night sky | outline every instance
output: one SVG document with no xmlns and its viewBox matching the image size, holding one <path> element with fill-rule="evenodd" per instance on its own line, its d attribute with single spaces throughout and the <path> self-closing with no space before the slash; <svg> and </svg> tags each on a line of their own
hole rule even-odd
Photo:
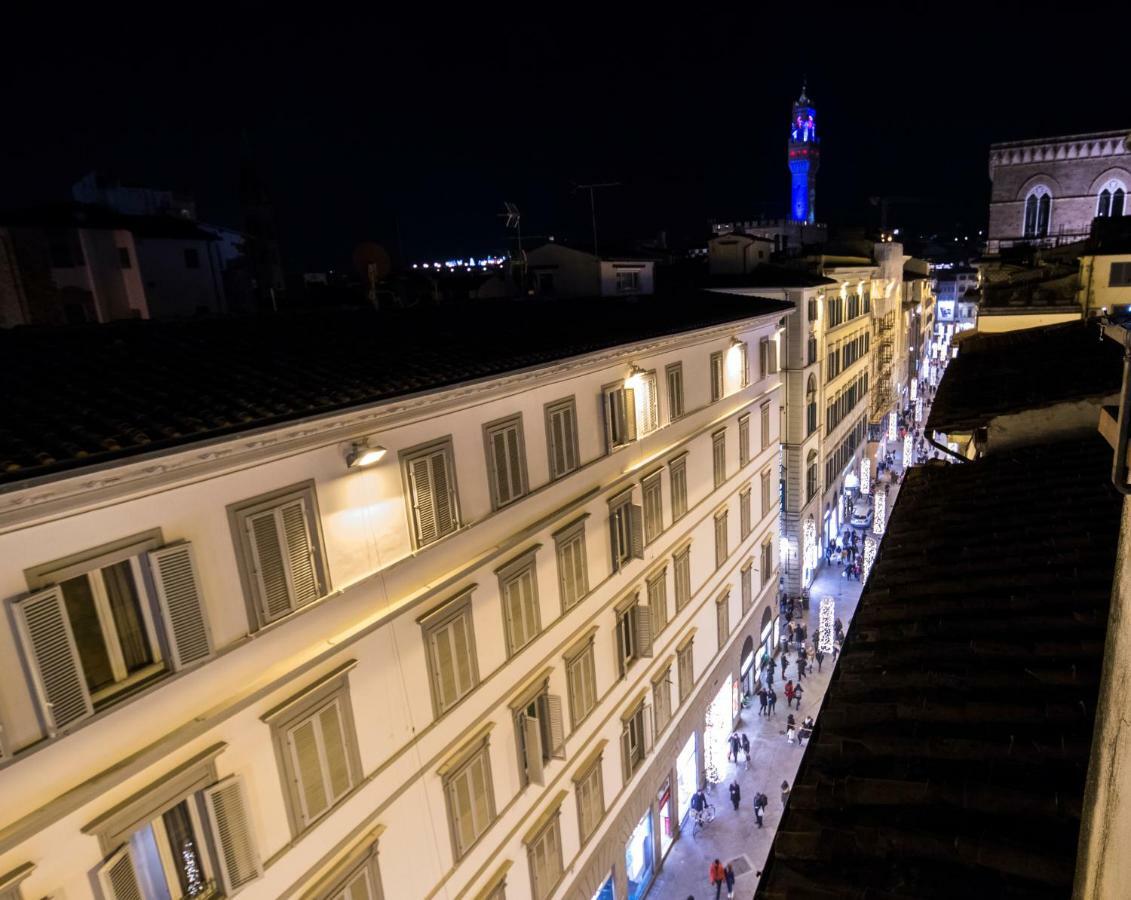
<svg viewBox="0 0 1131 900">
<path fill-rule="evenodd" d="M 1131 126 L 1125 41 L 1131 17 L 1085 4 L 841 4 L 826 12 L 814 4 L 654 4 L 632 13 L 535 3 L 509 12 L 486 3 L 447 13 L 439 4 L 411 4 L 419 16 L 377 2 L 360 11 L 309 3 L 292 15 L 285 4 L 88 5 L 75 12 L 40 3 L 38 11 L 7 11 L 7 39 L 0 60 L 6 115 L 0 147 L 0 205 L 9 207 L 67 198 L 71 182 L 92 168 L 195 195 L 202 220 L 238 225 L 237 178 L 244 134 L 275 198 L 286 263 L 295 272 L 346 266 L 356 242 L 375 239 L 412 261 L 503 249 L 507 238 L 496 215 L 505 199 L 520 205 L 526 235 L 587 235 L 589 201 L 570 187 L 588 181 L 620 181 L 598 197 L 601 232 L 611 238 L 667 232 L 672 240 L 705 233 L 707 219 L 784 212 L 788 183 L 784 152 L 790 106 L 807 75 L 822 141 L 817 216 L 832 223 L 876 221 L 868 196 L 914 197 L 917 203 L 891 207 L 893 223 L 909 228 L 978 227 L 986 215 L 988 142 Z"/>
</svg>

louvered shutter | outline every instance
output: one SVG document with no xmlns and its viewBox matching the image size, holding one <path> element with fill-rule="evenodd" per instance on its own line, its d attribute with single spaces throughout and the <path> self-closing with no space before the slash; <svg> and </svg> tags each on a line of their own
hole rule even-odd
<svg viewBox="0 0 1131 900">
<path fill-rule="evenodd" d="M 644 552 L 643 525 L 643 514 L 640 506 L 629 504 L 627 508 L 630 529 L 630 552 L 632 557 L 643 560 Z"/>
<path fill-rule="evenodd" d="M 343 891 L 336 895 L 332 900 L 377 900 L 372 890 L 368 869 L 363 869 L 351 878 Z"/>
<path fill-rule="evenodd" d="M 619 390 L 603 391 L 601 397 L 603 418 L 605 425 L 606 449 L 609 453 L 617 446 L 616 409 L 620 399 Z"/>
<path fill-rule="evenodd" d="M 271 622 L 291 612 L 291 596 L 275 509 L 248 516 L 246 525 L 253 554 L 253 560 L 260 601 L 260 610 L 265 622 Z"/>
<path fill-rule="evenodd" d="M 291 584 L 293 604 L 296 607 L 302 606 L 318 598 L 321 592 L 314 555 L 315 551 L 311 538 L 310 529 L 304 501 L 296 499 L 281 506 L 280 513 Z"/>
<path fill-rule="evenodd" d="M 98 877 L 104 896 L 109 900 L 145 900 L 139 885 L 127 845 L 123 845 L 110 856 L 98 870 Z"/>
<path fill-rule="evenodd" d="M 432 454 L 429 458 L 431 473 L 432 496 L 436 536 L 441 537 L 453 532 L 459 527 L 458 508 L 453 479 L 449 470 L 449 457 L 445 449 Z"/>
<path fill-rule="evenodd" d="M 435 501 L 431 473 L 431 468 L 428 457 L 421 457 L 411 461 L 409 469 L 416 534 L 418 544 L 425 545 L 435 541 L 439 535 L 436 520 Z"/>
<path fill-rule="evenodd" d="M 637 657 L 651 657 L 653 653 L 653 647 L 651 617 L 651 612 L 647 606 L 638 604 L 633 607 L 636 653 Z"/>
<path fill-rule="evenodd" d="M 61 587 L 52 587 L 15 602 L 16 619 L 27 657 L 34 670 L 37 693 L 50 731 L 54 732 L 92 714 L 93 708 L 73 633 L 66 613 Z"/>
<path fill-rule="evenodd" d="M 659 424 L 658 402 L 656 384 L 656 380 L 654 375 L 647 375 L 644 380 L 645 396 L 645 406 L 648 430 L 651 431 L 656 429 Z"/>
<path fill-rule="evenodd" d="M 288 734 L 298 791 L 302 801 L 302 811 L 305 824 L 309 824 L 322 814 L 330 804 L 323 775 L 323 771 L 315 719 L 308 719 L 290 730 Z"/>
<path fill-rule="evenodd" d="M 550 741 L 550 751 L 552 756 L 556 758 L 564 758 L 564 731 L 562 701 L 560 697 L 552 694 L 547 694 L 546 701 Z"/>
<path fill-rule="evenodd" d="M 637 436 L 635 393 L 634 389 L 626 387 L 623 391 L 623 410 L 625 426 L 625 438 L 627 442 L 635 441 Z"/>
<path fill-rule="evenodd" d="M 335 700 L 317 714 L 322 733 L 327 773 L 329 778 L 330 792 L 334 801 L 344 796 L 352 786 L 349 757 L 339 701 Z"/>
<path fill-rule="evenodd" d="M 530 782 L 540 785 L 544 784 L 543 771 L 543 753 L 540 723 L 536 718 L 523 714 L 521 718 L 524 737 L 527 775 Z"/>
<path fill-rule="evenodd" d="M 207 620 L 204 614 L 202 597 L 191 543 L 184 542 L 152 551 L 148 556 L 159 603 L 164 619 L 174 668 L 179 669 L 208 657 L 211 652 L 211 639 Z"/>
<path fill-rule="evenodd" d="M 204 791 L 214 843 L 217 850 L 220 880 L 225 892 L 229 897 L 262 874 L 262 868 L 251 823 L 243 778 L 237 775 L 228 777 Z"/>
<path fill-rule="evenodd" d="M 492 453 L 496 494 L 495 501 L 495 506 L 503 506 L 514 498 L 514 487 L 513 474 L 510 467 L 508 431 L 502 430 L 492 434 Z"/>
</svg>

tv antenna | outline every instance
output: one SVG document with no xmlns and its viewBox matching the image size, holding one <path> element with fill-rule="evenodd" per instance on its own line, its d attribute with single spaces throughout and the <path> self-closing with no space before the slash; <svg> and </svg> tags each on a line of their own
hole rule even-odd
<svg viewBox="0 0 1131 900">
<path fill-rule="evenodd" d="M 504 211 L 496 215 L 504 220 L 504 225 L 507 230 L 514 229 L 516 233 L 516 238 L 518 246 L 518 254 L 519 258 L 525 261 L 525 255 L 522 245 L 521 222 L 521 213 L 516 205 L 508 201 L 504 201 Z"/>
<path fill-rule="evenodd" d="M 608 182 L 606 183 L 574 184 L 574 193 L 580 190 L 588 190 L 591 209 L 591 217 L 593 236 L 593 251 L 595 256 L 599 255 L 598 251 L 597 230 L 597 223 L 595 209 L 595 190 L 614 187 L 622 185 L 620 182 Z"/>
</svg>

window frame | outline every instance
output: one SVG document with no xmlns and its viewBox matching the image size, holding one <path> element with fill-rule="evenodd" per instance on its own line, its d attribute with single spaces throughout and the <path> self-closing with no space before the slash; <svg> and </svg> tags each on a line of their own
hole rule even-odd
<svg viewBox="0 0 1131 900">
<path fill-rule="evenodd" d="M 507 660 L 511 659 L 540 636 L 543 629 L 540 596 L 538 586 L 537 553 L 542 545 L 538 544 L 528 548 L 494 570 L 497 577 Z M 518 644 L 512 625 L 513 618 L 509 605 L 508 588 L 528 577 L 531 595 L 528 599 L 530 606 L 529 610 L 521 610 L 524 616 L 530 612 L 533 622 L 524 622 L 524 627 L 527 631 L 525 640 Z"/>
<path fill-rule="evenodd" d="M 677 665 L 679 680 L 679 701 L 682 705 L 692 693 L 695 683 L 693 647 L 694 649 L 694 629 L 690 634 L 682 640 L 676 649 Z"/>
<path fill-rule="evenodd" d="M 746 617 L 753 607 L 753 596 L 754 598 L 752 575 L 754 561 L 752 557 L 740 568 L 740 600 L 741 616 Z"/>
<path fill-rule="evenodd" d="M 399 451 L 398 457 L 402 478 L 402 486 L 411 544 L 414 551 L 422 550 L 461 530 L 464 526 L 462 515 L 455 459 L 453 437 L 449 434 Z M 444 456 L 449 485 L 447 493 L 451 503 L 450 517 L 453 523 L 451 530 L 441 534 L 438 528 L 436 537 L 425 542 L 418 528 L 416 499 L 410 467 L 415 460 L 439 453 Z M 435 493 L 434 483 L 430 485 L 430 492 Z M 437 510 L 433 505 L 433 517 Z"/>
<path fill-rule="evenodd" d="M 713 514 L 715 550 L 715 571 L 721 569 L 729 556 L 729 525 L 728 521 L 729 509 L 725 507 Z"/>
<path fill-rule="evenodd" d="M 731 633 L 729 608 L 730 596 L 730 589 L 728 586 L 716 601 L 716 621 L 718 644 L 718 649 L 720 653 L 726 645 Z"/>
<path fill-rule="evenodd" d="M 572 395 L 545 404 L 544 409 L 548 463 L 549 481 L 556 481 L 578 470 L 581 465 L 579 449 L 576 397 Z M 555 464 L 556 441 L 554 427 L 554 418 L 564 413 L 568 413 L 571 426 L 569 434 L 564 437 L 566 444 L 562 457 L 566 467 L 559 471 Z M 567 464 L 572 455 L 572 466 Z"/>
<path fill-rule="evenodd" d="M 761 577 L 761 587 L 764 588 L 769 582 L 773 569 L 773 559 L 772 542 L 768 539 L 761 544 L 761 557 L 760 562 L 762 570 Z"/>
<path fill-rule="evenodd" d="M 752 533 L 752 485 L 747 483 L 739 492 L 740 526 L 740 539 L 745 540 Z"/>
<path fill-rule="evenodd" d="M 771 409 L 771 402 L 766 402 L 760 405 L 760 412 L 761 450 L 766 450 L 772 442 Z"/>
<path fill-rule="evenodd" d="M 558 806 L 548 813 L 547 821 L 539 825 L 536 833 L 524 841 L 530 875 L 532 900 L 548 900 L 565 878 L 565 872 L 560 823 L 560 801 Z M 538 846 L 544 842 L 551 834 L 553 838 L 553 848 L 557 871 L 556 877 L 551 884 L 539 885 L 535 857 Z M 543 851 L 548 857 L 550 851 L 544 849 Z"/>
<path fill-rule="evenodd" d="M 665 370 L 665 379 L 668 395 L 668 406 L 669 422 L 673 422 L 683 417 L 686 413 L 684 398 L 683 369 L 681 361 L 666 365 Z"/>
<path fill-rule="evenodd" d="M 417 620 L 422 630 L 434 720 L 438 720 L 455 708 L 476 690 L 481 682 L 478 664 L 472 599 L 474 588 L 468 588 L 444 601 Z M 471 682 L 468 688 L 446 705 L 442 701 L 439 689 L 439 671 L 433 647 L 433 636 L 452 625 L 456 620 L 466 617 L 467 643 L 470 657 L 468 669 Z"/>
<path fill-rule="evenodd" d="M 662 486 L 662 469 L 657 469 L 641 479 L 641 488 L 643 524 L 643 535 L 644 545 L 647 546 L 663 535 L 664 529 Z"/>
<path fill-rule="evenodd" d="M 583 638 L 570 647 L 563 655 L 566 677 L 571 727 L 575 732 L 596 708 L 600 700 L 596 679 L 595 650 L 595 627 Z M 580 698 L 575 695 L 575 686 L 580 684 L 583 688 L 587 684 L 592 690 L 591 702 L 583 711 L 579 699 L 591 699 L 588 697 Z"/>
<path fill-rule="evenodd" d="M 716 403 L 725 397 L 725 371 L 722 351 L 717 351 L 710 354 L 709 360 L 710 392 L 710 403 Z"/>
<path fill-rule="evenodd" d="M 448 762 L 441 766 L 439 772 L 442 784 L 454 863 L 464 859 L 479 843 L 489 831 L 498 817 L 494 791 L 489 736 L 489 732 L 474 737 L 463 746 Z M 487 821 L 467 846 L 462 846 L 455 814 L 455 792 L 458 779 L 468 774 L 470 799 L 470 770 L 477 763 L 481 763 L 484 775 L 484 786 L 487 809 Z"/>
<path fill-rule="evenodd" d="M 555 562 L 557 569 L 559 598 L 563 615 L 583 601 L 590 593 L 588 569 L 585 524 L 588 514 L 583 516 L 552 534 L 555 544 Z M 581 576 L 577 596 L 567 603 L 569 593 L 566 589 L 566 574 L 563 564 L 564 551 L 572 545 L 579 545 L 579 571 Z"/>
<path fill-rule="evenodd" d="M 675 604 L 675 611 L 676 615 L 689 605 L 692 599 L 691 574 L 691 561 L 690 556 L 691 546 L 689 542 L 674 551 L 672 556 L 673 578 L 673 600 Z M 681 588 L 685 588 L 686 595 L 681 604 Z M 681 572 L 687 573 L 685 578 L 681 578 Z"/>
<path fill-rule="evenodd" d="M 770 512 L 772 508 L 771 496 L 772 478 L 772 472 L 770 468 L 766 468 L 760 474 L 761 508 L 761 518 L 765 518 Z"/>
<path fill-rule="evenodd" d="M 751 461 L 750 442 L 750 413 L 744 413 L 739 416 L 737 421 L 739 440 L 739 468 L 745 467 Z"/>
<path fill-rule="evenodd" d="M 643 534 L 642 509 L 633 503 L 632 488 L 627 488 L 608 501 L 611 569 L 615 573 L 621 571 L 635 559 L 643 559 Z"/>
<path fill-rule="evenodd" d="M 637 439 L 636 424 L 635 391 L 622 380 L 619 380 L 602 385 L 601 392 L 604 430 L 605 435 L 606 453 L 610 454 L 616 450 L 632 443 Z M 617 410 L 619 410 L 621 424 L 624 432 L 618 441 L 614 433 L 617 422 Z"/>
<path fill-rule="evenodd" d="M 523 419 L 521 412 L 485 423 L 482 427 L 489 489 L 492 510 L 497 511 L 505 508 L 519 501 L 529 494 L 529 487 Z M 518 473 L 510 472 L 509 459 L 507 462 L 508 478 L 512 483 L 517 476 L 517 490 L 513 484 L 509 498 L 503 499 L 500 495 L 498 464 L 494 444 L 495 438 L 513 432 L 517 446 Z"/>
<path fill-rule="evenodd" d="M 654 738 L 658 738 L 673 718 L 673 711 L 671 699 L 671 656 L 669 656 L 667 662 L 651 679 L 652 691 L 653 730 Z"/>
<path fill-rule="evenodd" d="M 673 525 L 687 514 L 689 510 L 687 476 L 687 462 L 688 454 L 686 451 L 678 456 L 668 461 L 667 466 L 669 473 L 669 489 L 670 493 Z"/>
<path fill-rule="evenodd" d="M 607 815 L 607 807 L 604 794 L 603 757 L 606 743 L 603 739 L 588 761 L 582 764 L 572 778 L 578 811 L 579 847 L 584 847 L 597 831 Z M 586 817 L 583 802 L 583 789 L 591 797 L 599 800 L 599 811 L 587 832 L 586 830 Z"/>
<path fill-rule="evenodd" d="M 650 612 L 653 638 L 662 632 L 670 620 L 667 603 L 667 565 L 665 561 L 660 567 L 648 575 L 645 580 L 645 594 Z"/>
</svg>

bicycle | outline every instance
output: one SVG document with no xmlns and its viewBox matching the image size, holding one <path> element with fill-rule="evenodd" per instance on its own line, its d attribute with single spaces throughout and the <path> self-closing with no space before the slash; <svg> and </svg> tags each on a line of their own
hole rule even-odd
<svg viewBox="0 0 1131 900">
<path fill-rule="evenodd" d="M 707 804 L 703 809 L 695 812 L 694 817 L 694 822 L 692 830 L 692 836 L 694 837 L 709 824 L 715 819 L 715 807 L 711 804 Z"/>
</svg>

